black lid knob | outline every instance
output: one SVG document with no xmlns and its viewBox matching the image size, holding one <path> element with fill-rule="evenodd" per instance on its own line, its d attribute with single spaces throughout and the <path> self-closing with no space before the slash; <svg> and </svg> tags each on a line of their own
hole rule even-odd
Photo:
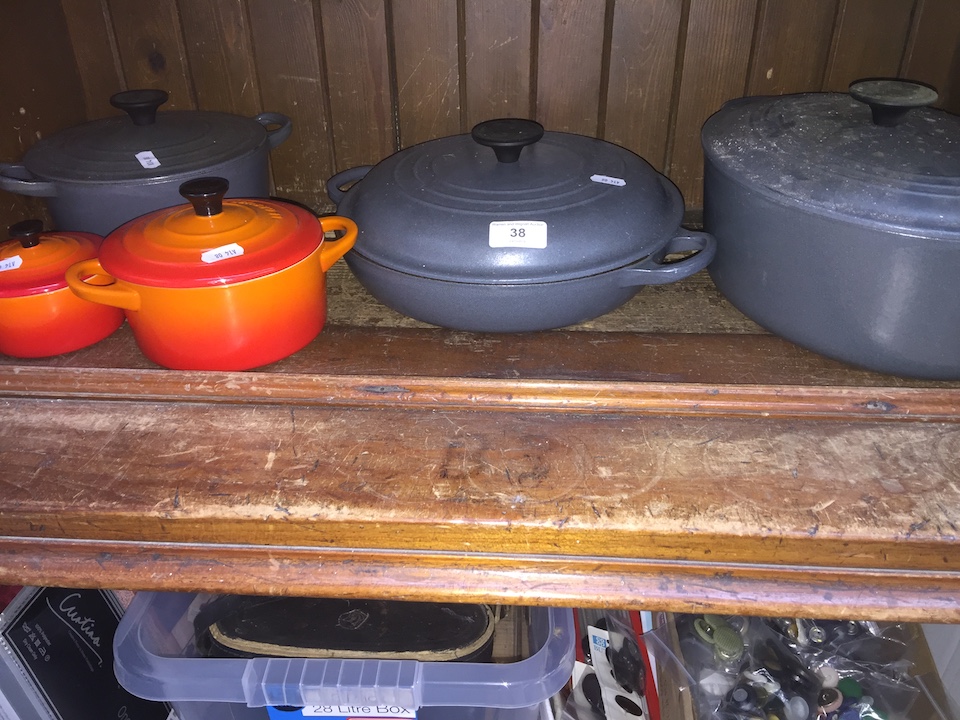
<svg viewBox="0 0 960 720">
<path fill-rule="evenodd" d="M 900 123 L 911 110 L 933 104 L 938 98 L 937 90 L 921 83 L 898 79 L 877 78 L 860 80 L 851 83 L 848 89 L 850 95 L 855 99 L 868 105 L 871 110 L 873 123 L 880 126 L 891 127 Z"/>
<path fill-rule="evenodd" d="M 203 217 L 213 216 L 222 213 L 222 199 L 230 187 L 227 179 L 219 177 L 205 177 L 185 182 L 179 186 L 179 193 L 192 204 L 196 215 Z"/>
<path fill-rule="evenodd" d="M 523 148 L 539 141 L 545 135 L 543 126 L 532 120 L 513 118 L 500 118 L 479 123 L 472 129 L 471 136 L 478 143 L 493 149 L 499 162 L 506 163 L 512 163 L 517 162 Z"/>
<path fill-rule="evenodd" d="M 8 228 L 9 238 L 18 240 L 23 248 L 29 248 L 37 246 L 40 242 L 40 234 L 43 229 L 43 224 L 41 220 L 37 219 L 28 219 L 14 224 Z"/>
<path fill-rule="evenodd" d="M 110 99 L 111 105 L 128 113 L 134 125 L 141 126 L 155 124 L 158 108 L 170 97 L 166 91 L 155 89 L 140 89 L 120 92 L 113 95 Z"/>
</svg>

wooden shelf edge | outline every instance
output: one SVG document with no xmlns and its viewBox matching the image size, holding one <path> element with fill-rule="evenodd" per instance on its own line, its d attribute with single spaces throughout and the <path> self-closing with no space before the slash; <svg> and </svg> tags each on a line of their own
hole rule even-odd
<svg viewBox="0 0 960 720">
<path fill-rule="evenodd" d="M 625 380 L 572 381 L 565 380 L 440 377 L 400 375 L 224 372 L 198 372 L 112 368 L 69 368 L 0 366 L 0 397 L 264 404 L 328 405 L 361 407 L 434 408 L 559 412 L 745 416 L 909 420 L 960 422 L 960 389 L 931 388 L 824 386 L 778 386 L 767 384 L 713 384 L 682 382 L 641 382 Z"/>
<path fill-rule="evenodd" d="M 188 544 L 87 542 L 8 537 L 0 539 L 0 581 L 40 585 L 259 594 L 383 598 L 424 601 L 495 602 L 528 605 L 583 606 L 658 609 L 677 612 L 753 613 L 762 615 L 833 618 L 862 618 L 914 622 L 960 622 L 960 606 L 955 602 L 960 586 L 960 573 L 883 572 L 823 567 L 794 568 L 648 561 L 618 558 L 581 558 L 477 554 L 339 550 Z"/>
</svg>

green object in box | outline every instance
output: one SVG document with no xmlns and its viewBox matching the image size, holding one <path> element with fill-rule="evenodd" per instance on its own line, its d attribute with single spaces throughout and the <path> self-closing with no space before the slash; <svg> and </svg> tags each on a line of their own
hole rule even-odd
<svg viewBox="0 0 960 720">
<path fill-rule="evenodd" d="M 842 678 L 838 683 L 837 688 L 844 697 L 847 698 L 859 699 L 863 696 L 863 692 L 862 688 L 858 682 L 852 678 Z"/>
</svg>

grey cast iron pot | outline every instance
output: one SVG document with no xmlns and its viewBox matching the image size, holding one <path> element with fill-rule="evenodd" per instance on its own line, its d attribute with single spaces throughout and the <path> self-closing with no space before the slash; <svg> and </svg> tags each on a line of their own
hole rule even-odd
<svg viewBox="0 0 960 720">
<path fill-rule="evenodd" d="M 704 225 L 718 241 L 717 256 L 709 271 L 719 290 L 745 314 L 770 331 L 818 353 L 875 371 L 917 378 L 960 379 L 960 118 L 925 106 L 937 99 L 934 91 L 922 85 L 902 81 L 872 80 L 851 84 L 850 93 L 819 93 L 739 99 L 728 104 L 706 121 L 701 133 L 705 156 Z"/>
<path fill-rule="evenodd" d="M 20 164 L 0 163 L 0 189 L 13 193 L 44 198 L 57 229 L 90 232 L 104 236 L 124 223 L 145 213 L 183 203 L 178 190 L 182 182 L 211 175 L 226 178 L 230 184 L 229 197 L 266 197 L 269 192 L 269 151 L 288 138 L 293 128 L 289 117 L 278 113 L 263 113 L 253 118 L 210 111 L 157 111 L 169 96 L 163 90 L 132 90 L 112 95 L 111 104 L 127 113 L 78 125 L 37 141 L 27 152 Z"/>
<path fill-rule="evenodd" d="M 645 285 L 672 283 L 705 268 L 716 250 L 711 236 L 680 228 L 684 205 L 678 189 L 637 155 L 612 143 L 575 134 L 547 132 L 536 122 L 517 119 L 497 119 L 478 124 L 471 133 L 438 139 L 405 149 L 374 166 L 350 169 L 331 178 L 326 187 L 340 214 L 352 218 L 360 228 L 357 243 L 344 259 L 364 287 L 377 299 L 401 313 L 435 325 L 467 331 L 512 332 L 558 328 L 598 317 L 625 303 Z M 669 253 L 694 252 L 676 263 L 664 261 Z"/>
</svg>

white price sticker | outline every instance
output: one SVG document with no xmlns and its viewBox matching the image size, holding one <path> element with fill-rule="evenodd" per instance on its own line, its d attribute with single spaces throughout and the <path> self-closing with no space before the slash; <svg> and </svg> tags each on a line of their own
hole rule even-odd
<svg viewBox="0 0 960 720">
<path fill-rule="evenodd" d="M 152 152 L 153 151 L 143 151 L 136 154 L 135 156 L 144 169 L 150 169 L 155 168 L 160 166 L 160 162 Z"/>
<path fill-rule="evenodd" d="M 490 223 L 489 230 L 489 247 L 494 248 L 527 248 L 542 249 L 547 247 L 547 223 L 542 221 L 495 221 Z"/>
<path fill-rule="evenodd" d="M 598 183 L 616 186 L 619 187 L 623 187 L 627 184 L 624 179 L 596 174 L 590 177 L 591 181 Z"/>
<path fill-rule="evenodd" d="M 5 271 L 18 269 L 22 264 L 22 259 L 19 255 L 15 255 L 0 261 L 0 272 Z"/>
<path fill-rule="evenodd" d="M 205 263 L 214 263 L 231 258 L 240 256 L 244 254 L 244 248 L 235 243 L 231 243 L 220 247 L 211 249 L 206 251 L 201 254 L 201 260 Z"/>
</svg>

